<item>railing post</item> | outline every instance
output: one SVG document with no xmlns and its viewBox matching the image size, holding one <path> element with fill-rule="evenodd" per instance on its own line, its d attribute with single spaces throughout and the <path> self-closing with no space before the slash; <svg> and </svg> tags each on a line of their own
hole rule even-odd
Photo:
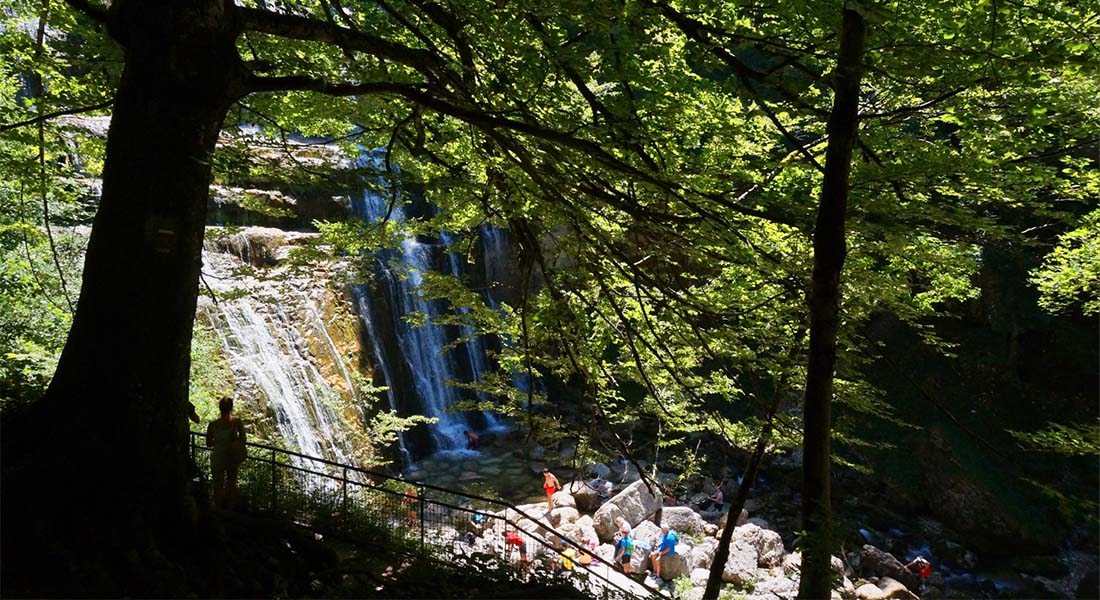
<svg viewBox="0 0 1100 600">
<path fill-rule="evenodd" d="M 425 490 L 421 485 L 418 490 L 419 507 L 420 539 L 421 553 L 426 555 L 425 536 L 425 505 L 426 503 Z"/>
<path fill-rule="evenodd" d="M 342 490 L 342 507 L 343 521 L 346 528 L 349 521 L 348 504 L 348 469 L 346 465 L 343 469 Z"/>
<path fill-rule="evenodd" d="M 272 513 L 277 512 L 277 502 L 278 498 L 277 479 L 278 475 L 275 449 L 272 447 L 271 454 L 271 478 L 272 486 L 271 499 Z"/>
</svg>

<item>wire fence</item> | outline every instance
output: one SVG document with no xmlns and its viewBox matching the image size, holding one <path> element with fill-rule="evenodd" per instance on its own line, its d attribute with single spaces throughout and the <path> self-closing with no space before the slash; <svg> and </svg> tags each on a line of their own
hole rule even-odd
<svg viewBox="0 0 1100 600">
<path fill-rule="evenodd" d="M 352 540 L 377 541 L 378 531 L 384 531 L 394 540 L 440 560 L 454 562 L 475 561 L 490 569 L 511 566 L 515 577 L 526 577 L 533 571 L 551 572 L 562 564 L 562 552 L 571 547 L 573 570 L 563 572 L 579 590 L 598 598 L 643 598 L 660 597 L 656 590 L 623 574 L 604 558 L 577 545 L 571 538 L 556 531 L 544 518 L 537 518 L 506 502 L 403 479 L 267 445 L 248 442 L 246 458 L 238 473 L 238 494 L 250 511 L 286 518 L 324 534 Z M 191 436 L 191 456 L 198 473 L 205 477 L 210 471 L 210 452 L 203 434 L 192 431 Z M 505 532 L 516 531 L 524 546 L 506 543 Z M 581 555 L 590 560 L 588 565 L 579 561 Z"/>
</svg>

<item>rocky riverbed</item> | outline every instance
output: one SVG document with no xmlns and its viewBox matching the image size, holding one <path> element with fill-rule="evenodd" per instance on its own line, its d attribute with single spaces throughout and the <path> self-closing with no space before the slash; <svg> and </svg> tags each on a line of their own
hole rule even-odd
<svg viewBox="0 0 1100 600">
<path fill-rule="evenodd" d="M 594 464 L 574 470 L 569 447 L 563 452 L 523 446 L 516 440 L 501 439 L 477 452 L 460 451 L 437 455 L 417 463 L 405 477 L 513 502 L 532 519 L 513 515 L 527 536 L 537 536 L 556 546 L 560 533 L 578 543 L 584 538 L 599 540 L 597 552 L 609 562 L 613 557 L 614 518 L 622 517 L 633 526 L 636 539 L 655 548 L 660 534 L 659 522 L 678 532 L 677 558 L 664 562 L 661 581 L 648 580 L 675 598 L 700 598 L 724 522 L 717 512 L 701 512 L 690 506 L 666 506 L 660 495 L 651 492 L 632 468 Z M 987 560 L 952 540 L 942 525 L 922 517 L 902 528 L 868 519 L 868 525 L 849 532 L 843 555 L 832 558 L 838 584 L 833 597 L 843 600 L 878 600 L 884 598 L 1062 598 L 1095 597 L 1096 556 L 1067 547 L 1056 555 Z M 786 497 L 782 484 L 764 482 L 738 518 L 729 557 L 723 568 L 723 581 L 730 592 L 749 600 L 792 598 L 797 594 L 801 556 L 796 550 L 797 497 Z M 541 486 L 544 465 L 556 472 L 566 488 L 554 496 L 554 509 L 548 512 Z M 502 544 L 503 523 L 477 532 L 475 546 L 486 551 Z M 924 583 L 902 566 L 919 554 L 933 561 L 933 574 Z M 643 573 L 652 566 L 647 553 L 637 552 L 632 562 L 635 572 Z M 596 489 L 611 480 L 611 493 L 604 498 Z M 542 553 L 542 546 L 531 544 L 534 559 Z M 569 476 L 578 471 L 582 476 L 573 482 Z"/>
</svg>

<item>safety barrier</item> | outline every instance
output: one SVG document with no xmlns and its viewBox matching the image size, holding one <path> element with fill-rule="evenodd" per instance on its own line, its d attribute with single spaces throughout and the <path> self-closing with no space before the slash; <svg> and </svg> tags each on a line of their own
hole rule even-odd
<svg viewBox="0 0 1100 600">
<path fill-rule="evenodd" d="M 547 539 L 574 548 L 574 571 L 568 576 L 574 585 L 594 598 L 647 598 L 660 596 L 656 590 L 623 574 L 597 554 L 591 553 L 557 531 L 544 518 L 536 518 L 510 503 L 400 478 L 263 444 L 247 443 L 247 456 L 239 471 L 239 494 L 250 510 L 289 519 L 321 533 L 353 540 L 375 541 L 380 529 L 439 560 L 458 561 L 459 557 L 486 562 L 488 567 L 517 564 L 517 548 L 504 543 L 504 531 L 516 531 L 525 541 L 529 561 L 533 563 L 560 561 L 561 550 Z M 208 474 L 210 453 L 202 433 L 191 431 L 191 456 L 199 474 Z M 577 560 L 584 553 L 592 558 L 587 566 Z M 493 531 L 490 544 L 481 534 L 488 529 Z M 526 571 L 519 565 L 515 576 L 522 577 Z"/>
</svg>

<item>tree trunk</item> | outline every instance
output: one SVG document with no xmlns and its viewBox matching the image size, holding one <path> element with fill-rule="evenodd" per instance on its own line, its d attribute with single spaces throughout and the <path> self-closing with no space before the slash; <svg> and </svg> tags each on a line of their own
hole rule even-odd
<svg viewBox="0 0 1100 600">
<path fill-rule="evenodd" d="M 721 589 L 724 567 L 729 555 L 729 548 L 737 521 L 744 506 L 755 480 L 759 466 L 766 449 L 771 433 L 771 427 L 770 422 L 761 433 L 741 483 L 738 488 L 738 492 L 726 515 L 726 523 L 712 562 L 708 579 L 702 598 L 704 600 L 716 600 Z"/>
<path fill-rule="evenodd" d="M 87 529 L 136 526 L 168 533 L 182 526 L 189 481 L 187 406 L 190 343 L 197 296 L 212 154 L 240 72 L 230 5 L 220 0 L 161 2 L 115 0 L 109 14 L 110 32 L 125 47 L 125 66 L 116 97 L 108 138 L 101 199 L 86 253 L 82 287 L 73 325 L 54 377 L 44 399 L 30 413 L 9 446 L 22 460 L 33 454 L 33 468 L 24 469 L 15 490 L 6 484 L 5 499 L 18 498 L 13 506 L 5 502 L 5 524 L 12 523 L 16 507 L 40 506 L 52 525 L 34 535 L 56 534 L 61 539 L 93 535 Z M 73 520 L 85 532 L 72 533 Z"/>
<path fill-rule="evenodd" d="M 823 186 L 814 235 L 814 264 L 809 301 L 811 326 L 808 370 L 805 390 L 803 460 L 802 521 L 805 532 L 799 598 L 806 599 L 830 598 L 832 586 L 830 564 L 832 544 L 831 527 L 830 466 L 831 405 L 838 325 L 839 281 L 845 257 L 845 219 L 852 150 L 858 123 L 857 113 L 865 28 L 862 16 L 854 10 L 844 9 L 839 57 L 834 77 L 834 104 L 827 126 L 828 141 Z"/>
</svg>

